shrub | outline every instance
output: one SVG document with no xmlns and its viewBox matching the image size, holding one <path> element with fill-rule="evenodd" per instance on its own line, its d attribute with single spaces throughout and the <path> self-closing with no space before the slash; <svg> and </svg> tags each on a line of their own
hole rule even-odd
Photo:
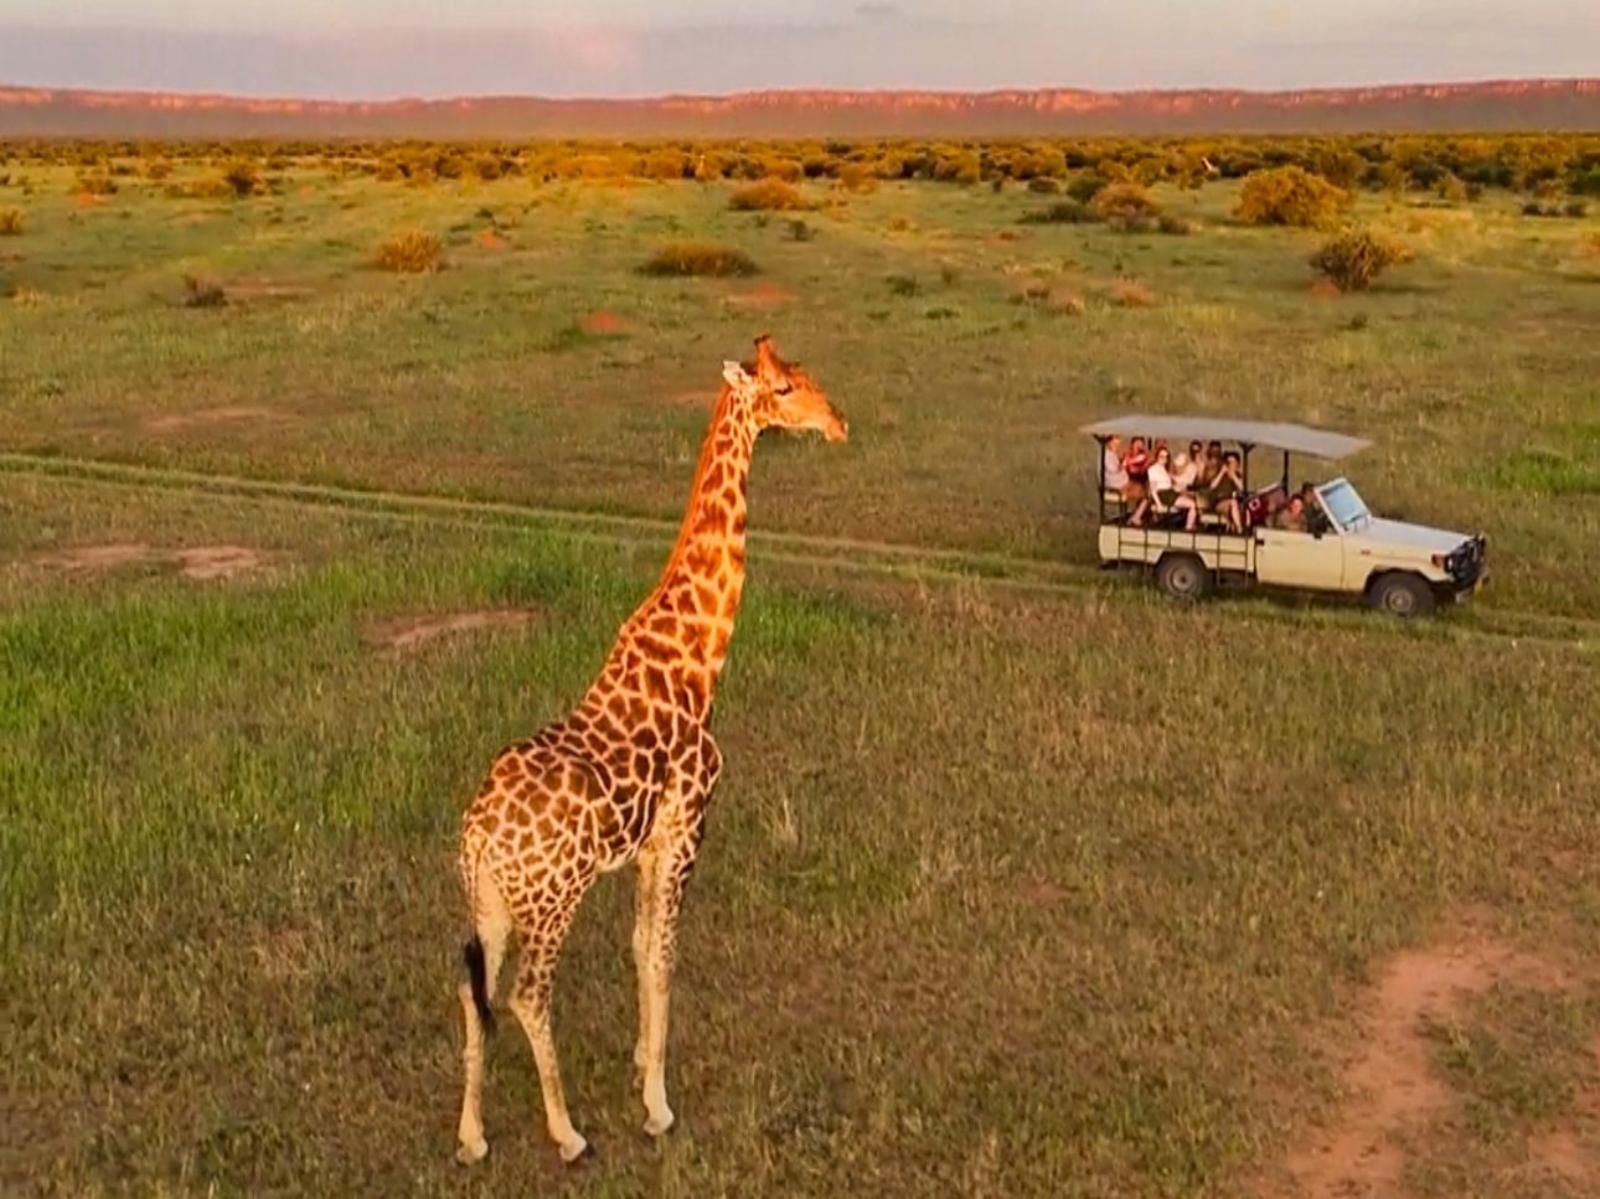
<svg viewBox="0 0 1600 1199">
<path fill-rule="evenodd" d="M 104 174 L 96 175 L 82 175 L 78 177 L 72 191 L 81 195 L 102 196 L 113 195 L 117 193 L 118 187 L 114 180 L 108 175 Z"/>
<path fill-rule="evenodd" d="M 817 234 L 817 230 L 802 219 L 790 219 L 787 223 L 789 241 L 806 242 L 813 240 Z"/>
<path fill-rule="evenodd" d="M 1330 226 L 1350 201 L 1350 194 L 1297 166 L 1286 166 L 1277 169 L 1253 173 L 1245 180 L 1235 215 L 1248 223 L 1258 225 L 1283 225 L 1313 228 Z"/>
<path fill-rule="evenodd" d="M 245 198 L 253 194 L 260 186 L 260 176 L 255 164 L 244 159 L 228 164 L 222 175 L 222 180 L 235 198 Z"/>
<path fill-rule="evenodd" d="M 1136 280 L 1126 279 L 1120 280 L 1111 287 L 1108 297 L 1113 306 L 1128 308 L 1145 308 L 1153 306 L 1155 302 L 1155 293 L 1146 285 Z"/>
<path fill-rule="evenodd" d="M 1181 217 L 1170 214 L 1162 214 L 1158 221 L 1158 229 L 1162 234 L 1181 236 L 1190 234 L 1193 230 L 1192 223 Z"/>
<path fill-rule="evenodd" d="M 708 242 L 677 242 L 661 247 L 640 268 L 642 273 L 655 276 L 703 276 L 716 277 L 753 275 L 759 269 L 752 259 L 739 249 Z"/>
<path fill-rule="evenodd" d="M 226 294 L 222 286 L 213 280 L 208 280 L 186 275 L 184 281 L 186 292 L 183 302 L 185 307 L 194 308 L 211 308 L 224 306 L 226 302 Z"/>
<path fill-rule="evenodd" d="M 1325 243 L 1309 260 L 1313 268 L 1328 279 L 1342 292 L 1364 290 L 1388 267 L 1407 261 L 1411 255 L 1405 247 L 1362 229 L 1347 230 Z"/>
<path fill-rule="evenodd" d="M 1569 201 L 1565 206 L 1563 211 L 1567 217 L 1581 219 L 1587 215 L 1588 209 L 1586 202 L 1574 199 Z"/>
<path fill-rule="evenodd" d="M 1090 206 L 1095 214 L 1115 227 L 1126 230 L 1139 230 L 1145 228 L 1160 214 L 1160 206 L 1141 185 L 1134 183 L 1118 183 L 1108 185 L 1097 192 Z"/>
<path fill-rule="evenodd" d="M 18 208 L 0 209 L 0 236 L 18 236 L 24 231 L 24 212 Z"/>
<path fill-rule="evenodd" d="M 423 273 L 437 269 L 441 248 L 439 236 L 419 229 L 393 234 L 380 244 L 375 255 L 375 265 L 385 270 L 407 273 Z"/>
<path fill-rule="evenodd" d="M 146 178 L 158 182 L 164 180 L 170 175 L 173 168 L 171 162 L 165 159 L 156 159 L 145 163 L 144 172 Z"/>
<path fill-rule="evenodd" d="M 1080 204 L 1087 205 L 1108 183 L 1108 179 L 1097 173 L 1089 172 L 1077 175 L 1067 185 L 1066 192 L 1069 197 Z"/>
<path fill-rule="evenodd" d="M 1052 293 L 1045 303 L 1045 307 L 1048 312 L 1057 315 L 1077 316 L 1083 314 L 1086 310 L 1086 304 L 1082 296 L 1076 292 Z"/>
<path fill-rule="evenodd" d="M 864 193 L 876 190 L 878 183 L 876 174 L 871 166 L 861 163 L 847 163 L 839 169 L 838 180 L 841 187 L 847 191 Z"/>
<path fill-rule="evenodd" d="M 769 177 L 736 189 L 730 200 L 730 208 L 742 211 L 791 211 L 804 210 L 809 207 L 801 193 L 794 186 L 779 179 Z"/>
<path fill-rule="evenodd" d="M 1436 185 L 1436 194 L 1442 200 L 1451 204 L 1459 204 L 1467 202 L 1470 198 L 1467 185 L 1458 177 L 1452 173 L 1446 172 L 1439 179 Z"/>
<path fill-rule="evenodd" d="M 885 279 L 893 295 L 904 297 L 909 297 L 917 295 L 921 289 L 919 281 L 915 277 L 903 275 L 891 275 Z"/>
<path fill-rule="evenodd" d="M 1060 185 L 1055 179 L 1045 176 L 1036 176 L 1029 180 L 1027 186 L 1029 191 L 1036 194 L 1054 195 L 1060 192 Z"/>
<path fill-rule="evenodd" d="M 1063 223 L 1072 224 L 1093 223 L 1101 219 L 1088 205 L 1076 200 L 1058 201 L 1046 208 L 1027 212 L 1019 219 L 1023 224 L 1040 224 Z"/>
</svg>

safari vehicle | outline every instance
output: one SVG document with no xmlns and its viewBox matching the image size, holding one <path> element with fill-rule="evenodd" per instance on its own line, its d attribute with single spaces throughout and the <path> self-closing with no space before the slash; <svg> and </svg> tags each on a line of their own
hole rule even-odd
<svg viewBox="0 0 1600 1199">
<path fill-rule="evenodd" d="M 1198 600 L 1222 585 L 1252 585 L 1358 596 L 1377 609 L 1403 618 L 1432 612 L 1437 604 L 1463 601 L 1473 595 L 1485 580 L 1486 538 L 1375 517 L 1349 480 L 1341 476 L 1306 489 L 1305 531 L 1277 527 L 1273 516 L 1290 501 L 1290 462 L 1294 453 L 1336 464 L 1371 444 L 1365 440 L 1298 425 L 1195 417 L 1133 415 L 1083 426 L 1099 447 L 1099 556 L 1104 567 L 1133 565 L 1152 570 L 1156 586 L 1175 600 Z M 1181 445 L 1218 443 L 1240 455 L 1243 485 L 1237 498 L 1240 531 L 1231 530 L 1222 514 L 1200 501 L 1197 528 L 1186 530 L 1187 511 L 1164 511 L 1158 502 L 1143 512 L 1107 482 L 1106 448 L 1114 437 L 1129 446 L 1137 436 L 1151 446 L 1166 441 L 1176 453 Z M 1282 453 L 1282 474 L 1259 488 L 1251 480 L 1252 457 L 1258 467 L 1264 450 Z"/>
</svg>

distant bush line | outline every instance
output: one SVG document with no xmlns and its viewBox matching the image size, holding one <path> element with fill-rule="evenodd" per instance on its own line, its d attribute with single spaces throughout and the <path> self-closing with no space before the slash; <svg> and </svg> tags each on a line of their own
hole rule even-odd
<svg viewBox="0 0 1600 1199">
<path fill-rule="evenodd" d="M 1202 186 L 1209 180 L 1242 178 L 1260 172 L 1294 166 L 1344 191 L 1414 189 L 1455 198 L 1493 187 L 1550 196 L 1600 197 L 1600 134 L 1454 135 L 1380 135 L 940 139 L 648 140 L 618 142 L 573 140 L 427 141 L 410 140 L 142 141 L 21 139 L 0 144 L 0 163 L 74 166 L 93 192 L 120 177 L 164 178 L 176 164 L 205 164 L 238 195 L 250 194 L 272 176 L 314 160 L 341 172 L 416 185 L 441 180 L 522 178 L 538 181 L 577 179 L 826 182 L 845 190 L 868 190 L 886 180 L 924 180 L 963 184 L 1019 182 L 1044 195 L 1059 191 L 1084 204 L 1107 184 Z"/>
</svg>

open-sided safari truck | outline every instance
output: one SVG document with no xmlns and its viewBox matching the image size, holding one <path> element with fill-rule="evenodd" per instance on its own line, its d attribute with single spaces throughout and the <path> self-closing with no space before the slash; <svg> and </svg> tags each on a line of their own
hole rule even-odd
<svg viewBox="0 0 1600 1199">
<path fill-rule="evenodd" d="M 1157 587 L 1174 599 L 1195 600 L 1226 584 L 1257 585 L 1360 596 L 1372 607 L 1403 617 L 1432 612 L 1438 602 L 1458 602 L 1471 596 L 1485 580 L 1485 538 L 1374 517 L 1350 481 L 1341 476 L 1303 489 L 1303 529 L 1281 527 L 1276 514 L 1290 502 L 1290 456 L 1300 454 L 1334 464 L 1370 445 L 1366 440 L 1292 424 L 1193 417 L 1133 415 L 1084 426 L 1099 446 L 1099 557 L 1105 566 L 1137 565 L 1152 570 Z M 1150 447 L 1166 441 L 1176 450 L 1195 441 L 1238 453 L 1242 477 L 1229 518 L 1201 491 L 1193 491 L 1195 512 L 1157 502 L 1144 506 L 1108 481 L 1107 448 L 1116 440 L 1129 444 L 1142 437 Z M 1264 453 L 1281 454 L 1281 474 L 1260 484 Z"/>
</svg>

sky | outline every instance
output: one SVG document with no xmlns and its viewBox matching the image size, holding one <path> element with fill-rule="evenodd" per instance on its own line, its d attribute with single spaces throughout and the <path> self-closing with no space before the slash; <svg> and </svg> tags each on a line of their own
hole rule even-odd
<svg viewBox="0 0 1600 1199">
<path fill-rule="evenodd" d="M 0 0 L 0 84 L 313 96 L 345 99 L 473 95 L 630 96 L 804 87 L 977 89 L 1052 86 L 1116 89 L 1184 87 L 1292 88 L 1398 82 L 1600 75 L 1600 0 Z"/>
</svg>

